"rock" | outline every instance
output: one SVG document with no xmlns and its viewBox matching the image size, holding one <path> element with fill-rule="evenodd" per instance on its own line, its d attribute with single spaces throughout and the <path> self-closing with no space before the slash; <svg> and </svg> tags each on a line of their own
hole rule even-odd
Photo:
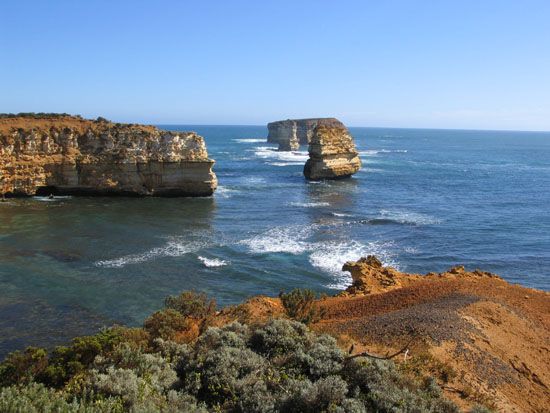
<svg viewBox="0 0 550 413">
<path fill-rule="evenodd" d="M 352 284 L 345 292 L 356 295 L 377 293 L 393 289 L 400 288 L 401 284 L 402 273 L 400 273 L 392 267 L 384 267 L 381 262 L 373 255 L 361 258 L 355 262 L 351 261 L 344 264 L 342 270 L 350 272 L 352 277 Z"/>
<path fill-rule="evenodd" d="M 217 179 L 212 169 L 214 161 L 209 159 L 203 138 L 193 132 L 178 132 L 164 131 L 152 126 L 123 124 L 115 124 L 104 119 L 93 121 L 66 115 L 36 117 L 26 116 L 0 117 L 0 192 L 15 195 L 27 196 L 36 194 L 97 195 L 209 196 L 213 193 L 217 185 Z"/>
<path fill-rule="evenodd" d="M 278 150 L 281 151 L 295 151 L 299 149 L 300 145 L 297 136 L 297 126 L 295 122 L 291 123 L 293 124 L 289 124 L 290 131 L 289 132 L 289 139 L 279 139 Z"/>
<path fill-rule="evenodd" d="M 309 145 L 309 158 L 304 167 L 304 174 L 307 179 L 317 180 L 320 179 L 335 179 L 348 177 L 357 172 L 361 168 L 361 163 L 352 137 L 346 127 L 319 125 L 315 129 Z"/>
<path fill-rule="evenodd" d="M 270 143 L 279 143 L 279 150 L 294 150 L 298 149 L 299 145 L 305 145 L 309 143 L 313 134 L 315 127 L 319 125 L 344 127 L 344 125 L 338 120 L 334 118 L 312 118 L 308 119 L 291 119 L 280 121 L 272 122 L 268 124 L 268 136 L 267 141 Z M 291 149 L 281 149 L 283 148 L 293 148 Z"/>
</svg>

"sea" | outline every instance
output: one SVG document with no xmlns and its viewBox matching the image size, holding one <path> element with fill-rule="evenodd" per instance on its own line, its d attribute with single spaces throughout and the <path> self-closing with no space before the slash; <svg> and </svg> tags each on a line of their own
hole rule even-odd
<svg viewBox="0 0 550 413">
<path fill-rule="evenodd" d="M 194 130 L 204 137 L 220 184 L 214 196 L 206 198 L 113 198 L 71 197 L 12 199 L 0 205 L 0 357 L 29 345 L 50 346 L 68 342 L 73 336 L 93 333 L 113 323 L 137 326 L 151 313 L 161 308 L 165 297 L 186 290 L 205 292 L 222 306 L 235 304 L 257 294 L 274 295 L 299 287 L 333 295 L 350 284 L 350 274 L 341 270 L 344 262 L 372 254 L 399 270 L 416 273 L 441 272 L 455 265 L 497 273 L 510 282 L 550 291 L 550 133 L 495 131 L 363 128 L 351 128 L 362 162 L 362 169 L 351 178 L 337 181 L 307 182 L 301 173 L 308 155 L 306 146 L 295 152 L 278 152 L 275 145 L 266 143 L 267 128 L 260 126 L 159 125 L 170 130 Z"/>
</svg>

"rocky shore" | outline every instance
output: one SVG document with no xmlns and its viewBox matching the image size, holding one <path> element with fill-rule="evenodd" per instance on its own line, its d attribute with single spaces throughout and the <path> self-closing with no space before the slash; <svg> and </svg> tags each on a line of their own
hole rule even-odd
<svg viewBox="0 0 550 413">
<path fill-rule="evenodd" d="M 104 119 L 88 120 L 77 116 L 48 114 L 38 116 L 28 115 L 0 116 L 0 192 L 9 196 L 29 196 L 37 194 L 86 195 L 171 196 L 211 196 L 217 185 L 217 179 L 212 169 L 214 162 L 208 155 L 204 139 L 193 132 L 174 132 L 161 130 L 153 126 L 113 123 Z"/>
<path fill-rule="evenodd" d="M 305 145 L 309 144 L 316 126 L 321 125 L 332 127 L 345 127 L 340 121 L 334 118 L 310 118 L 308 119 L 291 119 L 272 122 L 267 125 L 268 129 L 268 133 L 267 142 L 279 144 L 279 150 L 285 151 L 290 150 L 297 150 L 300 145 Z"/>
</svg>

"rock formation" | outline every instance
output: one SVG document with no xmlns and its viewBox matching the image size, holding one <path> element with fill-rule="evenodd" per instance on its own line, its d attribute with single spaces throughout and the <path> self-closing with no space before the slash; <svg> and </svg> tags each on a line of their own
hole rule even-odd
<svg viewBox="0 0 550 413">
<path fill-rule="evenodd" d="M 38 194 L 148 195 L 155 196 L 207 196 L 213 193 L 217 185 L 217 180 L 212 168 L 214 161 L 209 159 L 203 138 L 193 132 L 178 132 L 164 131 L 152 126 L 113 123 L 99 117 L 96 121 L 83 119 L 77 116 L 48 114 L 44 115 L 0 115 L 0 193 L 18 196 L 26 196 Z"/>
<path fill-rule="evenodd" d="M 309 119 L 291 119 L 280 121 L 272 122 L 268 124 L 268 136 L 267 141 L 270 143 L 279 143 L 279 150 L 297 150 L 300 145 L 307 145 L 310 141 L 314 130 L 317 125 L 334 126 L 344 127 L 344 125 L 338 120 L 334 118 L 313 118 Z"/>
<path fill-rule="evenodd" d="M 361 168 L 361 163 L 352 137 L 344 126 L 331 126 L 319 125 L 315 129 L 309 144 L 309 158 L 304 167 L 304 174 L 307 179 L 317 180 L 320 179 L 335 179 L 348 177 L 357 172 Z"/>
</svg>

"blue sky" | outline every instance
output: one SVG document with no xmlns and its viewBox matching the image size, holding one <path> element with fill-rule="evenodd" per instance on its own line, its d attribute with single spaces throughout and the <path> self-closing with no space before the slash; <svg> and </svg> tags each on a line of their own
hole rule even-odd
<svg viewBox="0 0 550 413">
<path fill-rule="evenodd" d="M 117 121 L 201 124 L 258 124 L 291 117 L 337 116 L 349 125 L 364 126 L 550 130 L 550 1 L 463 0 L 449 1 L 366 1 L 257 1 L 31 1 L 2 1 L 0 33 L 0 112 L 41 111 L 71 112 L 90 117 L 101 115 Z"/>
</svg>

